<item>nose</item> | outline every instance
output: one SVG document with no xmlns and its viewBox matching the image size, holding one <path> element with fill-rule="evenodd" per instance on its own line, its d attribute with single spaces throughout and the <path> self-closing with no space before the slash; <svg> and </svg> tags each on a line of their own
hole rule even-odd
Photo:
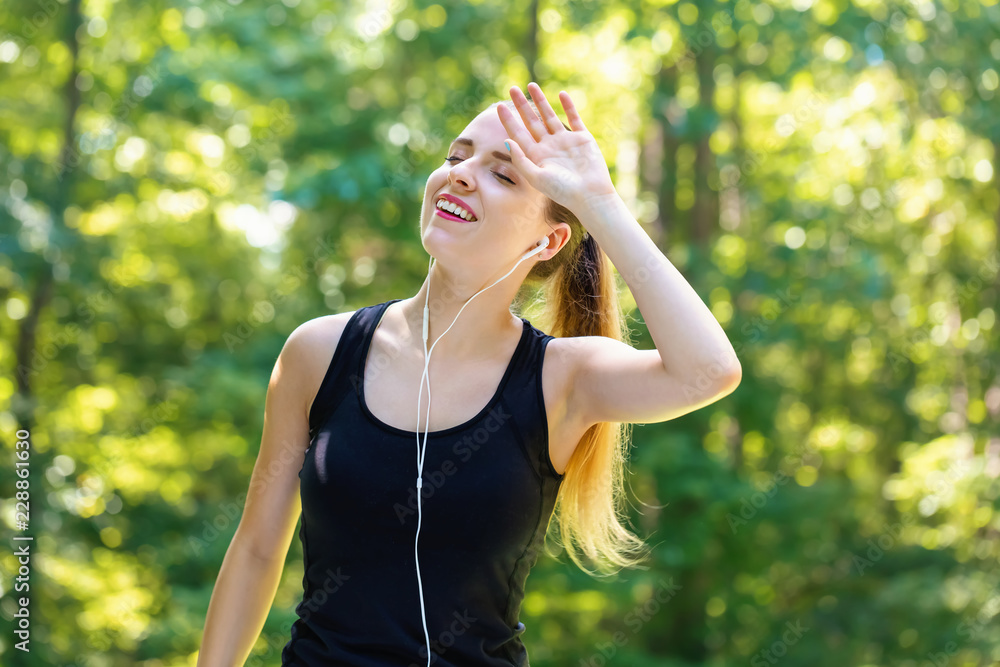
<svg viewBox="0 0 1000 667">
<path fill-rule="evenodd" d="M 469 161 L 466 160 L 452 167 L 449 172 L 448 179 L 450 183 L 461 183 L 465 188 L 470 189 L 473 182 L 470 175 L 465 173 L 466 169 L 464 165 Z"/>
</svg>

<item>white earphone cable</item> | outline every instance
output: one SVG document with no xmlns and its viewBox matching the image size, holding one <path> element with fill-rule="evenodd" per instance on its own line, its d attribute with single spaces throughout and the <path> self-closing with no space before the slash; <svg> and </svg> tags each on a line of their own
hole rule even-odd
<svg viewBox="0 0 1000 667">
<path fill-rule="evenodd" d="M 521 262 L 542 251 L 548 246 L 548 237 L 544 237 L 536 248 L 524 254 L 506 274 L 492 284 L 473 295 L 460 309 L 452 323 L 435 341 L 428 351 L 427 344 L 429 337 L 429 298 L 431 275 L 434 258 L 430 256 L 423 314 L 422 336 L 425 354 L 425 362 L 418 395 L 417 414 L 417 423 L 419 429 L 420 417 L 420 408 L 425 379 L 428 393 L 428 402 L 425 420 L 424 440 L 421 445 L 419 430 L 416 434 L 417 440 L 417 464 L 418 474 L 416 482 L 418 513 L 418 520 L 414 548 L 418 586 L 420 594 L 421 612 L 427 649 L 427 666 L 431 665 L 431 651 L 428 632 L 417 548 L 422 514 L 422 472 L 428 434 L 431 395 L 429 377 L 429 363 L 434 347 L 454 325 L 464 308 L 478 295 L 497 284 L 511 274 Z"/>
</svg>

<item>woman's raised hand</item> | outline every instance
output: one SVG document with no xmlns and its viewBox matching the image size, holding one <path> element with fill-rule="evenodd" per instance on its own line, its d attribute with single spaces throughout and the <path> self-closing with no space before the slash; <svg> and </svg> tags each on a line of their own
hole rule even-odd
<svg viewBox="0 0 1000 667">
<path fill-rule="evenodd" d="M 523 92 L 516 85 L 510 88 L 511 98 L 519 113 L 520 121 L 504 103 L 496 106 L 499 118 L 508 134 L 513 166 L 522 174 L 531 186 L 575 213 L 579 213 L 591 197 L 616 194 L 606 162 L 595 139 L 587 129 L 568 93 L 562 90 L 559 95 L 571 129 L 566 129 L 537 83 L 531 82 L 527 87 L 542 117 L 538 118 Z"/>
</svg>

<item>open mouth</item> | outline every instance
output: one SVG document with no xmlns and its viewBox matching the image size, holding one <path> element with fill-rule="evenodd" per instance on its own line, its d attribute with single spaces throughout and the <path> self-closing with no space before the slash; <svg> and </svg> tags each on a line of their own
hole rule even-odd
<svg viewBox="0 0 1000 667">
<path fill-rule="evenodd" d="M 474 222 L 478 220 L 473 214 L 460 206 L 444 198 L 439 198 L 436 204 L 437 212 L 446 218 L 458 220 L 464 222 Z"/>
</svg>

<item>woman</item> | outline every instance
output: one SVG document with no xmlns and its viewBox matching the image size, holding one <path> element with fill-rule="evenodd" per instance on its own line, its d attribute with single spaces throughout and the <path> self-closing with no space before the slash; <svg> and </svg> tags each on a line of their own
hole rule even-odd
<svg viewBox="0 0 1000 667">
<path fill-rule="evenodd" d="M 643 231 L 615 190 L 603 156 L 566 92 L 559 95 L 570 125 L 562 123 L 536 83 L 530 83 L 531 102 L 515 85 L 509 101 L 495 103 L 477 116 L 450 146 L 441 166 L 428 177 L 421 214 L 422 242 L 435 261 L 417 295 L 308 321 L 293 332 L 280 353 L 268 387 L 261 449 L 255 466 L 243 518 L 228 550 L 209 607 L 199 666 L 241 665 L 257 639 L 274 596 L 300 509 L 305 562 L 304 595 L 282 655 L 282 665 L 440 665 L 447 666 L 528 665 L 519 613 L 525 582 L 554 515 L 572 561 L 588 572 L 584 558 L 603 572 L 639 564 L 647 546 L 619 523 L 629 423 L 663 422 L 709 404 L 731 392 L 740 382 L 740 366 L 725 334 L 701 299 Z M 609 258 L 622 274 L 644 317 L 657 349 L 637 350 L 626 343 Z M 526 280 L 544 283 L 555 336 L 543 333 L 510 310 Z"/>
</svg>

